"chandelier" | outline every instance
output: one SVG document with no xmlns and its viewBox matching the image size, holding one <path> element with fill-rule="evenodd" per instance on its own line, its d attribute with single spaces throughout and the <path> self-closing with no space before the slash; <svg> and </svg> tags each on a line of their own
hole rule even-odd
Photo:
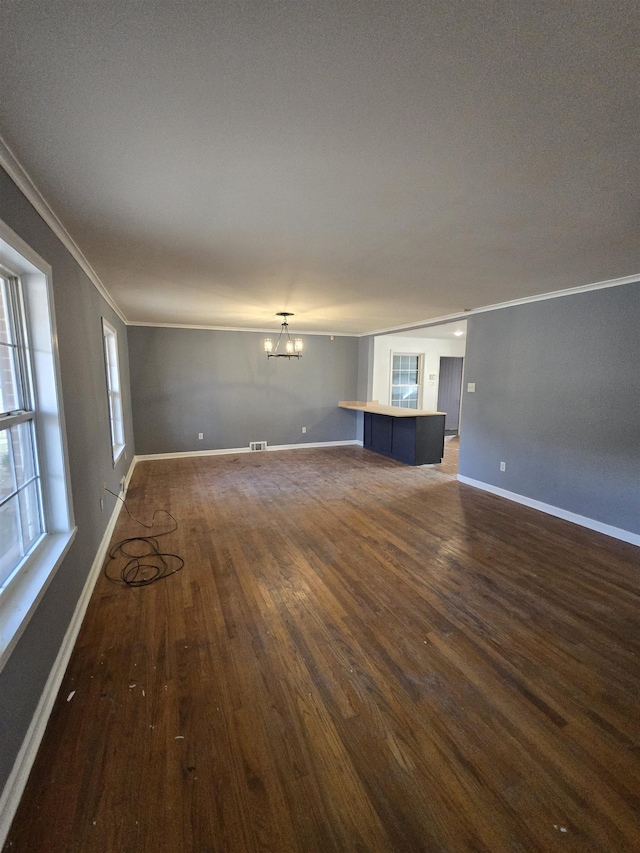
<svg viewBox="0 0 640 853">
<path fill-rule="evenodd" d="M 264 340 L 264 348 L 268 358 L 276 357 L 281 358 L 301 358 L 302 354 L 303 344 L 302 340 L 298 337 L 292 340 L 289 331 L 289 325 L 286 319 L 294 314 L 288 312 L 278 312 L 276 316 L 281 316 L 283 319 L 279 336 L 274 349 L 271 337 Z M 284 344 L 283 351 L 278 351 L 284 337 Z"/>
</svg>

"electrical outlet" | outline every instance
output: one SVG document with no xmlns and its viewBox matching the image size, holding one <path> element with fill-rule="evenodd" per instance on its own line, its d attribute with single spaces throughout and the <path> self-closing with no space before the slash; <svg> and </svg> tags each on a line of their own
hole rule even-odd
<svg viewBox="0 0 640 853">
<path fill-rule="evenodd" d="M 307 430 L 306 426 L 303 426 L 302 429 L 302 433 L 305 434 L 306 434 Z"/>
<path fill-rule="evenodd" d="M 500 470 L 501 472 L 505 472 L 506 470 L 506 462 L 502 461 L 500 461 Z"/>
<path fill-rule="evenodd" d="M 107 491 L 107 486 L 105 481 L 103 484 L 103 493 L 106 493 Z"/>
<path fill-rule="evenodd" d="M 101 496 L 100 501 L 100 508 L 102 512 L 104 509 L 104 500 Z"/>
<path fill-rule="evenodd" d="M 203 433 L 201 432 L 199 433 L 198 434 L 198 438 L 199 440 L 203 440 Z"/>
<path fill-rule="evenodd" d="M 474 393 L 476 389 L 475 384 L 476 383 L 468 383 L 467 388 L 468 393 Z"/>
</svg>

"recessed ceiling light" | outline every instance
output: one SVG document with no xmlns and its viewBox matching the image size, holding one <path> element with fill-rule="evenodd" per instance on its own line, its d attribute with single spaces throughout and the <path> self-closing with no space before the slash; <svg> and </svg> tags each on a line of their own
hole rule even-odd
<svg viewBox="0 0 640 853">
<path fill-rule="evenodd" d="M 464 335 L 464 330 L 459 329 L 454 332 L 455 337 L 456 336 L 459 337 Z"/>
</svg>

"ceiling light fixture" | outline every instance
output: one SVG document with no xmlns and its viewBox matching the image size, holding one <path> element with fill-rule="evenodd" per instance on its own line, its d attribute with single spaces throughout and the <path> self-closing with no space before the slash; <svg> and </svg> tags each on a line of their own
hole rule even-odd
<svg viewBox="0 0 640 853">
<path fill-rule="evenodd" d="M 268 358 L 276 357 L 281 358 L 301 358 L 302 354 L 303 344 L 302 340 L 298 337 L 292 340 L 289 331 L 289 326 L 287 320 L 288 316 L 294 316 L 289 312 L 279 312 L 275 315 L 283 318 L 280 334 L 274 349 L 271 338 L 266 338 L 264 342 L 264 348 Z M 284 351 L 279 352 L 278 350 L 283 339 L 284 335 Z"/>
<path fill-rule="evenodd" d="M 459 329 L 453 332 L 456 337 L 460 337 L 464 335 L 464 330 Z"/>
</svg>

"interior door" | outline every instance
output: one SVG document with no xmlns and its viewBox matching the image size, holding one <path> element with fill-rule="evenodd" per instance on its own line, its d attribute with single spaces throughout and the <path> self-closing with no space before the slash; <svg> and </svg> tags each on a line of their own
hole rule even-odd
<svg viewBox="0 0 640 853">
<path fill-rule="evenodd" d="M 452 434 L 457 434 L 459 426 L 460 405 L 461 397 L 463 365 L 464 358 L 460 357 L 440 357 L 440 368 L 437 405 L 438 411 L 446 413 L 445 424 L 445 433 Z"/>
</svg>

